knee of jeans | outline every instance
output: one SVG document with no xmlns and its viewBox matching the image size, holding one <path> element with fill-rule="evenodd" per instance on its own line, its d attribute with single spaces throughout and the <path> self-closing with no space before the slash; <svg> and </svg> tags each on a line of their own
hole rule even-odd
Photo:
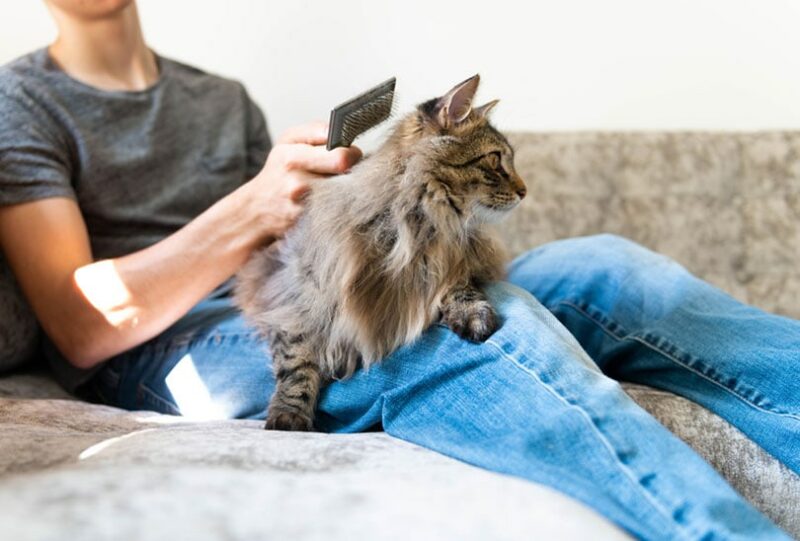
<svg viewBox="0 0 800 541">
<path fill-rule="evenodd" d="M 526 341 L 531 342 L 531 335 L 537 335 L 534 341 L 541 340 L 547 342 L 551 345 L 562 345 L 574 353 L 584 356 L 574 338 L 558 321 L 552 312 L 527 291 L 510 283 L 501 282 L 490 285 L 487 289 L 488 298 L 500 317 L 501 325 L 494 338 Z"/>
<path fill-rule="evenodd" d="M 515 312 L 534 309 L 532 310 L 536 311 L 540 309 L 545 310 L 537 300 L 526 290 L 512 283 L 506 282 L 496 282 L 487 285 L 485 291 L 489 301 L 498 313 L 502 316 L 507 316 Z"/>
<path fill-rule="evenodd" d="M 579 262 L 582 258 L 590 267 L 605 271 L 609 269 L 624 269 L 626 274 L 651 265 L 665 262 L 669 259 L 627 238 L 612 234 L 599 234 L 575 239 L 568 239 L 564 241 L 566 250 L 571 250 L 574 254 L 572 261 Z"/>
<path fill-rule="evenodd" d="M 541 251 L 550 252 L 560 258 L 563 263 L 588 264 L 601 268 L 611 266 L 617 269 L 620 265 L 627 266 L 634 266 L 662 258 L 664 257 L 635 242 L 619 235 L 605 233 L 595 235 L 571 238 L 555 241 L 542 246 Z M 538 250 L 533 250 L 534 254 Z"/>
<path fill-rule="evenodd" d="M 662 272 L 672 272 L 681 268 L 674 261 L 624 237 L 610 233 L 561 240 L 549 243 L 524 254 L 515 260 L 509 268 L 509 281 L 531 292 L 547 305 L 561 298 L 572 296 L 581 296 L 587 289 L 598 292 L 617 287 L 624 282 L 629 283 L 650 274 L 657 268 Z"/>
<path fill-rule="evenodd" d="M 515 334 L 519 332 L 527 333 L 535 331 L 542 321 L 550 322 L 550 326 L 556 325 L 554 316 L 529 292 L 518 286 L 508 282 L 494 282 L 487 285 L 484 289 L 488 300 L 499 317 L 499 326 L 496 332 Z M 442 336 L 431 337 L 432 340 L 440 340 Z M 438 326 L 447 328 L 445 324 L 440 322 Z M 463 342 L 457 342 L 460 346 Z"/>
</svg>

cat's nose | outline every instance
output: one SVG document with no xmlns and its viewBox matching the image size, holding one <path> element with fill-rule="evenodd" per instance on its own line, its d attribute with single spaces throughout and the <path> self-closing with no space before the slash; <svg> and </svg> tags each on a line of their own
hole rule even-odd
<svg viewBox="0 0 800 541">
<path fill-rule="evenodd" d="M 513 172 L 511 178 L 511 186 L 515 193 L 519 196 L 520 200 L 524 198 L 527 192 L 527 188 L 524 181 L 522 179 L 516 172 Z"/>
</svg>

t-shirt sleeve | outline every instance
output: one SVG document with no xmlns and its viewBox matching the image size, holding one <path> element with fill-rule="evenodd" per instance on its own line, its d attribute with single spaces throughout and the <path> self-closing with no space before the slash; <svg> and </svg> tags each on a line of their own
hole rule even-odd
<svg viewBox="0 0 800 541">
<path fill-rule="evenodd" d="M 76 198 L 71 182 L 72 173 L 68 147 L 55 122 L 29 97 L 20 92 L 10 94 L 0 91 L 0 206 L 53 197 Z"/>
<path fill-rule="evenodd" d="M 249 180 L 258 174 L 263 167 L 272 145 L 265 118 L 259 106 L 248 96 L 247 155 L 247 180 Z"/>
</svg>

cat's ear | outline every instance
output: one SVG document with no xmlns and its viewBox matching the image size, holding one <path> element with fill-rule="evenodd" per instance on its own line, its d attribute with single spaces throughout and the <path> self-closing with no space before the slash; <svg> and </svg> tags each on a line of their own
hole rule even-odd
<svg viewBox="0 0 800 541">
<path fill-rule="evenodd" d="M 474 109 L 473 108 L 473 112 L 478 116 L 482 118 L 486 118 L 488 114 L 500 101 L 496 99 Z"/>
<path fill-rule="evenodd" d="M 477 74 L 472 77 L 458 84 L 446 94 L 440 98 L 437 104 L 437 113 L 436 117 L 439 124 L 444 128 L 449 128 L 458 124 L 466 119 L 472 110 L 472 101 L 477 90 L 481 77 Z"/>
</svg>

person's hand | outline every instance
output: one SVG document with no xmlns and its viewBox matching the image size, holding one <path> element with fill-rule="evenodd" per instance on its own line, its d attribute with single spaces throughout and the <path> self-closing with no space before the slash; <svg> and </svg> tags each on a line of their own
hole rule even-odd
<svg viewBox="0 0 800 541">
<path fill-rule="evenodd" d="M 341 147 L 328 152 L 324 145 L 327 139 L 328 124 L 323 122 L 316 122 L 291 128 L 282 135 L 270 152 L 263 168 L 258 175 L 246 185 L 258 216 L 258 221 L 265 239 L 279 238 L 294 224 L 302 211 L 304 198 L 313 183 L 332 175 L 345 173 L 361 158 L 362 152 L 356 147 Z"/>
</svg>

